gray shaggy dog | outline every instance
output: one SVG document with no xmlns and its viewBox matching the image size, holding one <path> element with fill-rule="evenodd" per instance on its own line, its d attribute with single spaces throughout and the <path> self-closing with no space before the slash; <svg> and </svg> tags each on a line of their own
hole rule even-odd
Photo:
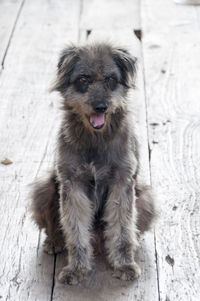
<svg viewBox="0 0 200 301">
<path fill-rule="evenodd" d="M 52 89 L 60 92 L 63 99 L 63 119 L 58 138 L 57 155 L 52 173 L 47 180 L 35 182 L 32 194 L 32 207 L 34 219 L 40 229 L 44 228 L 47 235 L 44 245 L 44 250 L 49 253 L 56 253 L 66 248 L 68 252 L 68 264 L 63 268 L 58 277 L 61 282 L 69 284 L 76 284 L 84 279 L 92 268 L 92 258 L 95 252 L 91 241 L 97 241 L 96 235 L 100 236 L 101 245 L 109 263 L 113 270 L 113 276 L 125 280 L 132 280 L 140 275 L 140 269 L 134 258 L 135 252 L 138 247 L 139 234 L 149 229 L 155 215 L 154 204 L 150 187 L 138 183 L 137 179 L 138 169 L 138 147 L 131 122 L 130 101 L 127 97 L 127 93 L 133 82 L 136 70 L 136 59 L 129 54 L 127 50 L 114 47 L 106 43 L 90 45 L 83 47 L 70 47 L 63 50 L 58 63 L 57 79 Z"/>
</svg>

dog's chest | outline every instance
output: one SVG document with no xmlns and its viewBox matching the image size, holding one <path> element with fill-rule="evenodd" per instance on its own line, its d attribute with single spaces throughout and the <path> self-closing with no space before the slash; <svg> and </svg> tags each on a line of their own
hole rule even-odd
<svg viewBox="0 0 200 301">
<path fill-rule="evenodd" d="M 89 149 L 81 155 L 84 157 L 82 158 L 85 163 L 91 165 L 89 164 L 93 164 L 95 167 L 99 166 L 103 166 L 105 163 L 107 156 L 106 152 L 104 151 L 99 151 L 96 149 L 90 148 L 92 149 Z"/>
<path fill-rule="evenodd" d="M 99 153 L 94 150 L 91 149 L 91 150 L 87 152 L 84 156 L 83 161 L 84 159 L 84 164 L 86 168 L 88 173 L 92 179 L 92 182 L 95 184 L 93 185 L 97 190 L 97 186 L 101 186 L 106 184 L 107 181 L 106 181 L 109 176 L 110 170 L 111 170 L 111 166 L 107 163 L 107 157 L 105 153 Z"/>
<path fill-rule="evenodd" d="M 107 198 L 109 183 L 108 185 L 111 168 L 111 166 L 105 161 L 107 161 L 107 157 L 105 153 L 99 153 L 92 149 L 91 149 L 86 153 L 84 154 L 82 159 L 84 160 L 85 164 L 85 166 L 90 174 L 90 182 L 88 182 L 88 195 L 91 200 L 96 212 L 99 214 L 102 212 L 105 203 Z"/>
</svg>

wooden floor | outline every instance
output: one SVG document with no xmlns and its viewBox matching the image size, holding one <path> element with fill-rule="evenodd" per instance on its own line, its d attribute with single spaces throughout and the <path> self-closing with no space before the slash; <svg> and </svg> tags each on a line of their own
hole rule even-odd
<svg viewBox="0 0 200 301">
<path fill-rule="evenodd" d="M 175 5 L 172 0 L 42 0 L 0 0 L 0 162 L 0 208 L 0 300 L 27 301 L 65 300 L 140 301 L 200 301 L 200 101 L 200 7 Z M 129 47 L 131 53 L 139 58 L 137 90 L 130 93 L 134 103 L 137 133 L 140 138 L 142 159 L 142 177 L 151 183 L 156 193 L 160 217 L 154 232 L 146 234 L 141 240 L 141 247 L 138 252 L 137 259 L 142 269 L 142 277 L 133 283 L 126 283 L 111 279 L 111 273 L 103 259 L 99 258 L 95 269 L 87 281 L 77 287 L 63 286 L 57 282 L 57 275 L 65 260 L 64 255 L 52 257 L 42 253 L 43 233 L 39 233 L 32 221 L 28 212 L 29 202 L 27 185 L 51 167 L 55 148 L 55 140 L 60 118 L 59 105 L 59 96 L 55 93 L 49 94 L 48 89 L 54 77 L 58 55 L 63 46 L 71 42 L 80 43 L 107 37 Z M 6 157 L 13 162 L 8 165 L 3 164 Z M 137 39 L 140 34 L 143 40 Z"/>
</svg>

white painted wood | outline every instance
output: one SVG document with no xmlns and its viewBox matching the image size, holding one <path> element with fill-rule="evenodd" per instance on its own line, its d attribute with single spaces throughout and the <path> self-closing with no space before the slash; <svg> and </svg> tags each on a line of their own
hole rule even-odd
<svg viewBox="0 0 200 301">
<path fill-rule="evenodd" d="M 138 261 L 142 269 L 142 274 L 139 280 L 130 283 L 122 282 L 111 277 L 111 271 L 105 263 L 105 259 L 97 258 L 92 275 L 90 277 L 77 287 L 65 287 L 56 281 L 55 284 L 53 300 L 63 301 L 67 299 L 75 301 L 82 300 L 92 301 L 93 300 L 125 301 L 129 300 L 142 301 L 154 301 L 158 300 L 157 275 L 156 270 L 153 233 L 148 233 L 141 239 L 141 246 L 138 253 Z M 145 104 L 141 63 L 141 49 L 139 40 L 133 34 L 132 30 L 127 29 L 127 30 L 110 31 L 108 34 L 105 30 L 94 30 L 89 37 L 90 42 L 105 40 L 110 40 L 129 49 L 131 53 L 139 58 L 138 77 L 136 85 L 138 87 L 136 91 L 131 91 L 130 96 L 132 98 L 134 105 L 133 105 L 135 113 L 134 123 L 137 123 L 137 133 L 140 137 L 142 142 L 141 147 L 142 166 L 143 170 L 141 174 L 147 182 L 149 179 L 148 151 L 147 139 L 145 105 Z M 66 263 L 66 258 L 62 255 L 57 256 L 56 273 L 56 279 L 59 272 Z M 81 37 L 81 43 L 85 39 Z"/>
<path fill-rule="evenodd" d="M 0 83 L 0 159 L 9 158 L 13 163 L 9 165 L 0 164 L 0 201 L 1 205 L 0 214 L 0 248 L 1 252 L 0 275 L 0 300 L 41 301 L 50 300 L 54 258 L 42 253 L 40 240 L 38 236 L 38 231 L 31 221 L 28 212 L 29 201 L 27 195 L 27 184 L 33 181 L 37 174 L 43 174 L 46 168 L 51 165 L 53 159 L 55 144 L 55 137 L 59 120 L 57 112 L 57 104 L 59 97 L 55 94 L 49 95 L 47 90 L 54 75 L 58 54 L 64 44 L 72 41 L 76 42 L 78 38 L 78 30 L 79 2 L 63 1 L 57 2 L 34 0 L 36 1 L 27 0 L 19 19 L 6 56 L 4 67 L 1 74 Z"/>
<path fill-rule="evenodd" d="M 81 20 L 80 24 L 81 28 L 88 30 L 93 29 L 99 29 L 106 28 L 109 30 L 114 28 L 117 29 L 123 29 L 127 28 L 134 29 L 140 29 L 140 0 L 100 0 L 102 1 L 96 0 L 83 0 L 82 12 L 81 16 Z"/>
<path fill-rule="evenodd" d="M 176 1 L 174 2 L 178 4 L 189 5 L 200 5 L 200 0 L 173 0 Z"/>
<path fill-rule="evenodd" d="M 200 244 L 199 235 L 200 221 L 199 216 L 200 184 L 200 170 L 199 166 L 200 160 L 200 91 L 199 87 L 200 77 L 200 59 L 199 8 L 179 6 L 172 1 L 164 0 L 155 1 L 151 0 L 142 0 L 143 48 L 145 64 L 145 76 L 149 123 L 149 141 L 151 149 L 151 170 L 153 187 L 157 192 L 161 210 L 161 216 L 156 229 L 156 246 L 158 259 L 159 275 L 160 300 L 200 301 Z"/>
<path fill-rule="evenodd" d="M 0 63 L 1 65 L 5 54 L 5 52 L 7 47 L 17 20 L 18 14 L 20 13 L 22 6 L 23 0 L 2 0 L 0 3 Z M 1 69 L 2 65 L 0 68 Z"/>
</svg>

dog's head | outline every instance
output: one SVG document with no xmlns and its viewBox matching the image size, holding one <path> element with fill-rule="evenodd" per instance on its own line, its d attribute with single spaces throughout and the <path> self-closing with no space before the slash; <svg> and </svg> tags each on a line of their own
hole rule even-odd
<svg viewBox="0 0 200 301">
<path fill-rule="evenodd" d="M 112 114 L 115 114 L 117 110 L 121 110 L 126 105 L 126 101 L 125 97 L 128 89 L 132 84 L 135 73 L 136 58 L 132 57 L 126 49 L 115 48 L 107 44 L 98 44 L 82 47 L 70 47 L 63 50 L 60 57 L 58 65 L 57 79 L 52 89 L 60 92 L 64 99 L 64 108 L 78 115 L 86 127 L 96 131 L 103 130 L 110 121 Z"/>
</svg>

